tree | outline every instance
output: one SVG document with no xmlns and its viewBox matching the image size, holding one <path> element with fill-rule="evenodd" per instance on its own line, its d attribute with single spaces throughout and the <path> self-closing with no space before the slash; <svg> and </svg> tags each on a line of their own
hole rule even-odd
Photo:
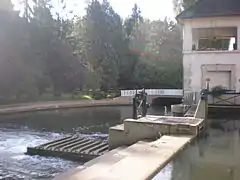
<svg viewBox="0 0 240 180">
<path fill-rule="evenodd" d="M 173 0 L 174 5 L 174 9 L 177 14 L 184 10 L 188 8 L 197 2 L 199 0 Z"/>
<path fill-rule="evenodd" d="M 53 87 L 54 91 L 58 94 L 62 92 L 68 92 L 81 87 L 83 82 L 83 68 L 78 59 L 74 54 L 68 40 L 69 31 L 71 24 L 69 20 L 65 20 L 60 18 L 54 19 L 51 13 L 51 1 L 39 0 L 35 5 L 33 9 L 34 11 L 33 16 L 30 22 L 32 27 L 31 34 L 31 42 L 33 49 L 34 54 L 34 58 L 42 65 L 42 71 L 46 78 L 44 78 L 48 83 L 49 79 Z M 43 84 L 48 84 L 46 83 L 40 83 Z"/>
<path fill-rule="evenodd" d="M 103 1 L 102 5 L 98 0 L 94 0 L 90 2 L 87 8 L 87 14 L 85 18 L 84 24 L 85 48 L 85 58 L 87 59 L 90 66 L 95 75 L 99 77 L 99 82 L 101 89 L 105 90 L 117 87 L 117 82 L 119 71 L 118 65 L 121 58 L 121 45 L 123 41 L 122 21 L 118 14 L 116 14 L 108 2 L 109 1 Z"/>
<path fill-rule="evenodd" d="M 142 84 L 148 87 L 157 88 L 168 88 L 170 87 L 181 88 L 182 84 L 182 79 L 181 81 L 182 73 L 182 48 L 181 27 L 173 22 L 166 19 L 163 21 L 159 20 L 155 21 L 145 21 L 141 27 L 146 27 L 142 28 L 148 33 L 141 32 L 145 36 L 143 42 L 146 44 L 142 47 L 146 47 L 141 51 L 140 61 L 135 69 L 135 79 L 139 87 L 141 84 L 141 78 L 142 80 Z M 145 68 L 143 71 L 143 66 Z M 171 79 L 171 81 L 167 80 Z"/>
<path fill-rule="evenodd" d="M 137 44 L 138 44 L 139 39 L 138 32 L 140 32 L 140 25 L 143 21 L 143 18 L 141 14 L 141 11 L 137 5 L 138 4 L 134 4 L 134 6 L 132 10 L 132 13 L 129 18 L 126 19 L 124 23 L 125 40 L 123 41 L 125 47 L 123 49 L 124 54 L 121 62 L 119 68 L 120 66 L 119 73 L 120 71 L 118 83 L 121 88 L 135 88 L 136 84 L 134 78 L 134 72 L 137 64 L 139 60 L 140 55 L 138 52 L 134 51 L 133 47 Z"/>
<path fill-rule="evenodd" d="M 1 86 L 0 87 L 0 96 L 6 99 L 15 96 L 19 97 L 21 94 L 26 93 L 30 96 L 35 96 L 37 92 L 35 84 L 35 78 L 37 73 L 33 69 L 28 62 L 26 53 L 27 41 L 27 36 L 25 26 L 25 21 L 19 17 L 17 13 L 13 11 L 12 6 L 10 2 L 3 1 L 4 3 L 4 7 L 7 7 L 7 10 L 5 9 L 0 10 L 0 15 L 1 13 L 0 20 L 1 25 L 0 32 L 0 60 L 1 58 L 0 65 L 0 75 L 1 73 L 0 82 Z M 1 3 L 0 7 L 3 7 Z"/>
<path fill-rule="evenodd" d="M 140 24 L 143 22 L 143 17 L 141 15 L 141 11 L 139 7 L 138 8 L 137 4 L 134 4 L 134 6 L 132 10 L 132 13 L 129 18 L 126 19 L 124 23 L 125 28 L 125 32 L 128 39 L 130 39 L 134 34 L 134 32 L 139 25 Z"/>
<path fill-rule="evenodd" d="M 168 20 L 160 21 L 151 21 L 143 18 L 139 7 L 135 4 L 129 17 L 123 21 L 120 16 L 116 13 L 107 0 L 105 0 L 101 3 L 97 0 L 90 1 L 87 8 L 87 14 L 83 17 L 79 17 L 75 16 L 73 19 L 62 17 L 65 11 L 66 4 L 63 0 L 59 1 L 60 11 L 53 15 L 52 8 L 54 4 L 52 0 L 33 0 L 33 6 L 30 7 L 27 0 L 25 0 L 25 16 L 22 18 L 14 11 L 10 0 L 4 0 L 0 2 L 0 21 L 1 25 L 0 32 L 0 98 L 4 98 L 8 99 L 26 97 L 33 100 L 50 88 L 56 94 L 60 94 L 66 92 L 73 92 L 77 89 L 85 88 L 92 89 L 100 89 L 105 90 L 123 88 L 136 88 L 140 87 L 153 88 L 166 88 L 181 87 L 182 57 L 182 52 L 181 27 L 173 22 Z"/>
</svg>

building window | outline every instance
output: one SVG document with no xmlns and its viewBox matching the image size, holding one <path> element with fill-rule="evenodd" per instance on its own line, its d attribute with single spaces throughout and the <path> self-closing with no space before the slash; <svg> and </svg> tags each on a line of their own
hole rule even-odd
<svg viewBox="0 0 240 180">
<path fill-rule="evenodd" d="M 237 27 L 218 27 L 214 28 L 193 28 L 192 31 L 192 50 L 195 51 L 219 51 L 223 50 L 227 51 L 236 50 L 237 48 L 237 40 L 236 42 L 237 36 Z"/>
<path fill-rule="evenodd" d="M 205 38 L 203 39 L 199 39 L 198 44 L 198 50 L 201 51 L 207 51 L 224 50 L 234 50 L 236 49 L 235 42 L 235 38 L 217 38 L 209 39 Z"/>
</svg>

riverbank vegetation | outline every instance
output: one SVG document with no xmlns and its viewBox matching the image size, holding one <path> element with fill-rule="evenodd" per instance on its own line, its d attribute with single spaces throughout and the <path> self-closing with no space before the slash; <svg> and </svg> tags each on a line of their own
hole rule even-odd
<svg viewBox="0 0 240 180">
<path fill-rule="evenodd" d="M 107 0 L 101 1 L 95 0 L 89 1 L 85 15 L 81 17 L 75 15 L 71 18 L 67 16 L 72 12 L 67 12 L 64 0 L 59 1 L 58 8 L 53 7 L 52 0 L 33 0 L 30 4 L 26 3 L 22 12 L 13 11 L 13 5 L 10 0 L 0 0 L 0 103 L 27 101 L 37 101 L 43 99 L 47 99 L 51 100 L 56 99 L 72 98 L 79 99 L 104 97 L 109 95 L 95 96 L 81 93 L 77 95 L 73 92 L 80 91 L 98 91 L 107 92 L 110 90 L 144 88 L 182 88 L 182 49 L 181 26 L 177 23 L 168 19 L 151 21 L 142 16 L 141 11 L 136 3 L 129 14 L 128 18 L 124 19 L 117 14 Z"/>
</svg>

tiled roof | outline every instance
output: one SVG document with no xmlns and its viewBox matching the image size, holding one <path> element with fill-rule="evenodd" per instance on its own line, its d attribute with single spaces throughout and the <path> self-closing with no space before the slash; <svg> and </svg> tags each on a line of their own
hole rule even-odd
<svg viewBox="0 0 240 180">
<path fill-rule="evenodd" d="M 181 13 L 177 16 L 177 19 L 187 19 L 196 18 L 207 17 L 226 16 L 240 16 L 240 0 L 200 0 L 192 6 Z"/>
</svg>

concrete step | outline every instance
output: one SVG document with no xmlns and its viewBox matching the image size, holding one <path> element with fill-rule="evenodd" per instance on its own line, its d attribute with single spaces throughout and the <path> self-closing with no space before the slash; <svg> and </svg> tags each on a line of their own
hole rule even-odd
<svg viewBox="0 0 240 180">
<path fill-rule="evenodd" d="M 122 143 L 125 144 L 125 139 L 127 132 L 125 132 L 124 128 L 124 124 L 122 124 L 109 128 L 109 132 L 108 143 L 111 144 L 111 147 L 108 148 L 113 149 L 122 145 Z"/>
</svg>

